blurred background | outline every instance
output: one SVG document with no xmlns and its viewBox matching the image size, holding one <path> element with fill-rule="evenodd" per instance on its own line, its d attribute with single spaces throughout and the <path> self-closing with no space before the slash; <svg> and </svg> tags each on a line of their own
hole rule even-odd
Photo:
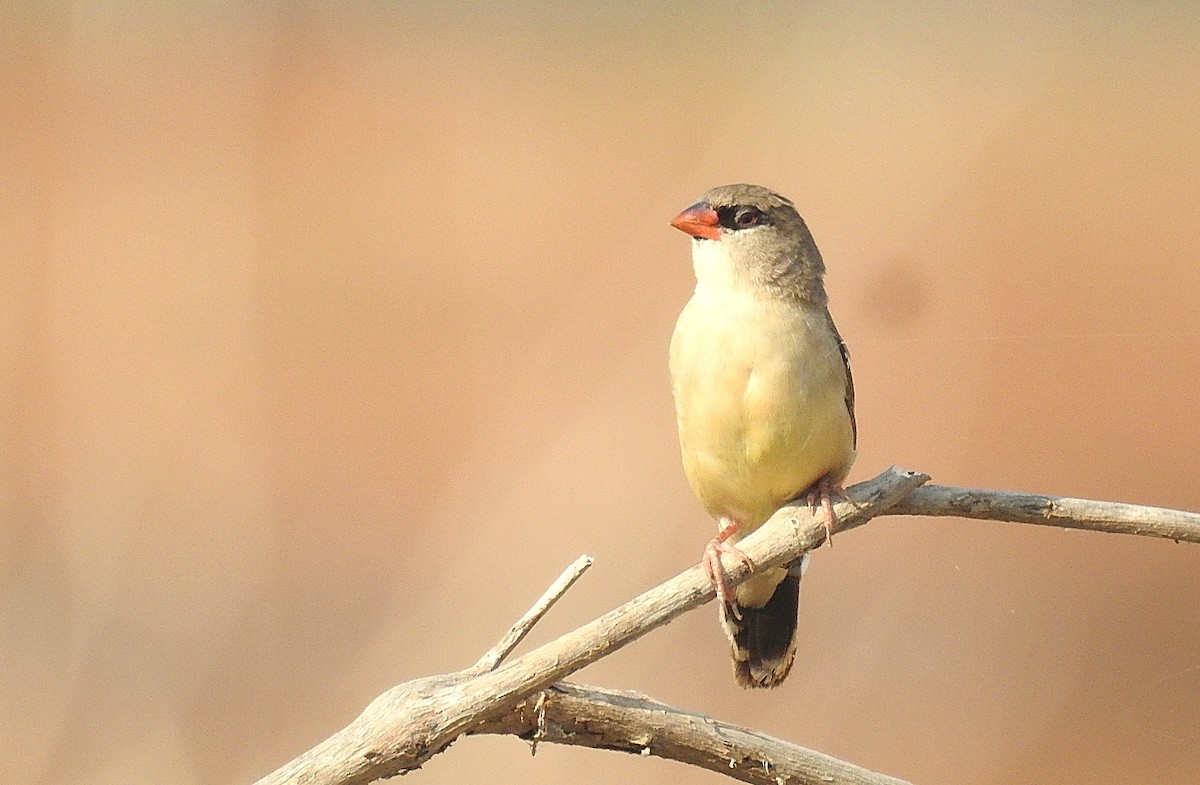
<svg viewBox="0 0 1200 785">
<path fill-rule="evenodd" d="M 1199 509 L 1200 7 L 1187 2 L 1013 4 L 635 3 L 619 0 L 599 8 L 560 3 L 8 3 L 0 12 L 0 760 L 13 783 L 108 783 L 250 783 L 340 728 L 389 685 L 471 664 L 579 553 L 597 562 L 530 639 L 545 642 L 696 562 L 713 529 L 681 476 L 665 360 L 672 325 L 692 286 L 688 240 L 667 222 L 712 184 L 763 183 L 795 199 L 824 252 L 833 312 L 854 357 L 860 436 L 856 482 L 894 463 L 931 473 L 937 482 Z M 714 609 L 705 607 L 577 675 L 578 681 L 639 691 L 919 783 L 1195 783 L 1200 770 L 1200 551 L 1192 544 L 996 523 L 887 518 L 845 535 L 817 555 L 805 580 L 799 665 L 781 690 L 748 694 L 736 688 Z M 516 738 L 464 738 L 412 776 L 414 782 L 727 782 L 723 777 L 655 759 L 543 745 L 535 759 Z"/>
</svg>

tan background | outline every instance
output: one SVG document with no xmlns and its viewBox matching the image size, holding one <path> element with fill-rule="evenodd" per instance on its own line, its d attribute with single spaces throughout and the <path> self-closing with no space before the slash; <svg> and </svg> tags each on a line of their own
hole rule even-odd
<svg viewBox="0 0 1200 785">
<path fill-rule="evenodd" d="M 340 727 L 389 684 L 471 663 L 573 557 L 587 551 L 598 564 L 534 636 L 541 642 L 695 562 L 711 528 L 680 475 L 665 365 L 667 337 L 691 286 L 687 241 L 666 222 L 710 185 L 743 179 L 771 185 L 797 200 L 827 259 L 833 310 L 854 355 L 861 435 L 857 480 L 896 462 L 947 483 L 1059 493 L 1199 509 L 1200 10 L 1192 3 L 1064 4 L 1039 10 L 814 3 L 615 3 L 602 10 L 435 3 L 252 4 L 239 11 L 148 3 L 10 4 L 0 18 L 0 759 L 5 781 L 27 783 L 250 782 Z M 579 675 L 757 728 L 919 783 L 1196 783 L 1200 771 L 1200 547 L 976 521 L 887 519 L 846 535 L 817 556 L 806 580 L 800 666 L 778 692 L 739 692 L 711 607 L 693 614 Z M 463 739 L 412 782 L 724 782 L 716 775 L 613 753 L 543 747 L 534 760 L 516 739 Z"/>
</svg>

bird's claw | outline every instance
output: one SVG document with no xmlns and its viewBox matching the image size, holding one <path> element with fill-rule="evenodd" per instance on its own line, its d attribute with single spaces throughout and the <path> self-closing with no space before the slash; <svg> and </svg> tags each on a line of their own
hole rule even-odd
<svg viewBox="0 0 1200 785">
<path fill-rule="evenodd" d="M 705 547 L 701 563 L 715 590 L 717 599 L 721 606 L 722 614 L 730 612 L 737 620 L 742 618 L 733 595 L 733 588 L 730 584 L 728 571 L 722 561 L 722 555 L 730 555 L 750 570 L 755 570 L 755 564 L 742 550 L 728 540 L 737 531 L 739 524 L 735 521 L 730 521 Z"/>
<path fill-rule="evenodd" d="M 833 534 L 837 525 L 837 517 L 833 510 L 832 496 L 836 496 L 840 499 L 848 502 L 857 509 L 861 509 L 861 505 L 849 496 L 844 487 L 839 484 L 833 484 L 827 477 L 822 479 L 807 493 L 807 501 L 810 512 L 814 517 L 817 513 L 818 501 L 823 516 L 823 520 L 826 536 L 825 542 L 831 547 Z"/>
</svg>

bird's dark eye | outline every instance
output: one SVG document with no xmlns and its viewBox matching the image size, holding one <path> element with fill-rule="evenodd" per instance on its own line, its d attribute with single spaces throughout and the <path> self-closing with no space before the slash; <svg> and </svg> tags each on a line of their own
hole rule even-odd
<svg viewBox="0 0 1200 785">
<path fill-rule="evenodd" d="M 756 225 L 760 222 L 761 215 L 758 211 L 752 208 L 741 208 L 734 213 L 734 221 L 737 226 L 741 228 L 748 228 Z"/>
<path fill-rule="evenodd" d="M 747 206 L 734 206 L 718 210 L 719 222 L 723 227 L 733 230 L 747 229 L 767 222 L 765 214 L 756 208 Z"/>
</svg>

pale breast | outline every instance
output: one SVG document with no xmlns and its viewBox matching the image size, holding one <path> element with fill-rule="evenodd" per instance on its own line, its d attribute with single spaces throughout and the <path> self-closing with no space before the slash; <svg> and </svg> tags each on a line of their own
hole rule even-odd
<svg viewBox="0 0 1200 785">
<path fill-rule="evenodd" d="M 828 328 L 823 306 L 793 305 L 740 292 L 708 297 L 699 293 L 684 307 L 672 341 L 670 359 L 684 469 L 693 491 L 714 517 L 730 515 L 744 522 L 743 535 L 771 515 L 781 505 L 805 491 L 827 473 L 841 480 L 854 458 L 852 429 L 845 403 L 845 373 L 837 342 Z"/>
</svg>

